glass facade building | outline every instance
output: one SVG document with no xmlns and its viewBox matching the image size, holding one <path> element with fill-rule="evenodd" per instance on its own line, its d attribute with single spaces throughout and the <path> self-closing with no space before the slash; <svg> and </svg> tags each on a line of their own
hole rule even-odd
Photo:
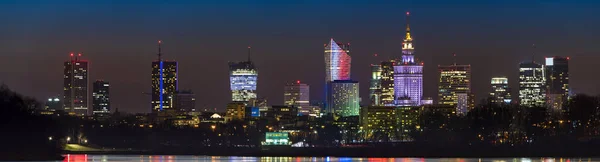
<svg viewBox="0 0 600 162">
<path fill-rule="evenodd" d="M 394 67 L 397 61 L 393 60 L 389 60 L 391 61 L 387 61 L 381 62 L 381 70 L 382 68 L 381 77 L 381 94 L 379 106 L 389 106 L 394 105 L 394 99 L 395 101 L 394 94 Z"/>
<path fill-rule="evenodd" d="M 438 86 L 438 104 L 452 105 L 456 106 L 458 114 L 462 115 L 467 113 L 471 109 L 469 101 L 469 95 L 471 92 L 471 69 L 470 65 L 458 65 L 454 64 L 449 66 L 438 66 L 438 68 L 440 75 Z"/>
<path fill-rule="evenodd" d="M 80 116 L 88 115 L 89 103 L 89 90 L 88 69 L 88 61 L 82 60 L 80 58 L 81 54 L 78 54 L 78 56 L 71 55 L 70 61 L 64 62 L 64 84 L 63 88 L 64 92 L 63 99 L 63 107 L 66 112 Z"/>
<path fill-rule="evenodd" d="M 419 105 L 423 96 L 423 62 L 420 63 L 415 60 L 414 53 L 415 48 L 412 43 L 413 39 L 410 34 L 410 27 L 408 23 L 408 19 L 409 13 L 407 13 L 407 18 L 406 35 L 403 43 L 402 50 L 402 62 L 395 64 L 394 69 L 394 98 L 395 102 L 400 102 L 399 98 L 400 99 L 404 100 L 408 99 L 410 102 L 409 104 L 414 106 Z M 403 100 L 403 104 L 405 104 Z"/>
<path fill-rule="evenodd" d="M 299 80 L 295 83 L 291 83 L 287 84 L 284 88 L 284 104 L 287 106 L 293 106 L 297 108 L 298 110 L 298 114 L 305 115 L 309 115 L 309 114 L 311 110 L 310 101 L 310 89 L 309 85 L 302 83 L 301 84 Z"/>
<path fill-rule="evenodd" d="M 519 72 L 519 93 L 520 105 L 525 106 L 534 107 L 536 106 L 541 107 L 545 106 L 546 89 L 545 84 L 546 83 L 545 78 L 545 74 L 543 66 L 534 62 L 525 62 L 520 64 Z"/>
<path fill-rule="evenodd" d="M 372 63 L 371 67 L 371 71 L 372 75 L 371 76 L 369 92 L 370 102 L 372 106 L 376 106 L 380 104 L 381 102 L 381 74 L 382 72 L 381 65 L 373 65 Z"/>
<path fill-rule="evenodd" d="M 104 114 L 110 113 L 110 102 L 109 89 L 110 85 L 109 82 L 104 81 L 100 80 L 98 80 L 93 83 L 93 114 L 103 113 Z"/>
<path fill-rule="evenodd" d="M 331 83 L 330 92 L 331 92 L 329 112 L 339 116 L 345 117 L 352 116 L 358 116 L 360 111 L 359 83 L 357 81 L 345 80 L 337 80 L 332 82 Z"/>
<path fill-rule="evenodd" d="M 562 112 L 564 103 L 568 100 L 569 96 L 569 64 L 568 66 L 569 58 L 567 57 L 554 56 L 556 57 L 546 57 L 545 60 L 546 65 L 545 66 L 546 77 L 547 95 L 548 93 L 547 100 L 547 105 L 550 111 L 557 112 Z"/>
<path fill-rule="evenodd" d="M 350 80 L 351 61 L 350 52 L 350 44 L 336 43 L 332 38 L 328 44 L 325 44 L 325 48 L 324 50 L 325 54 L 326 76 L 326 82 L 329 82 L 337 80 Z"/>
<path fill-rule="evenodd" d="M 504 77 L 493 77 L 491 80 L 491 86 L 492 90 L 490 94 L 490 102 L 497 104 L 507 104 L 511 103 L 512 99 L 510 94 L 510 90 L 508 84 L 508 78 Z"/>
<path fill-rule="evenodd" d="M 252 62 L 248 60 L 248 61 L 239 62 L 233 63 L 229 63 L 230 81 L 230 87 L 232 95 L 232 101 L 248 102 L 251 99 L 256 99 L 257 97 L 256 88 L 257 90 L 257 82 L 258 74 L 257 70 Z"/>
</svg>

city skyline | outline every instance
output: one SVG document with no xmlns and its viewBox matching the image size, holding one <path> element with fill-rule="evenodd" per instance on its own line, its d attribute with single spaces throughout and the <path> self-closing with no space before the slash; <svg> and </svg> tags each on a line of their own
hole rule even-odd
<svg viewBox="0 0 600 162">
<path fill-rule="evenodd" d="M 245 35 L 239 40 L 226 40 L 233 43 L 228 45 L 221 39 L 216 39 L 216 44 L 204 42 L 216 37 L 189 39 L 185 33 L 168 33 L 174 31 L 167 29 L 154 35 L 125 40 L 137 43 L 124 49 L 121 41 L 92 34 L 89 38 L 104 38 L 99 40 L 81 41 L 86 43 L 71 42 L 74 36 L 51 44 L 58 46 L 52 47 L 18 39 L 12 42 L 10 38 L 22 36 L 11 34 L 1 40 L 6 43 L 1 46 L 8 55 L 7 59 L 3 59 L 0 73 L 8 77 L 0 80 L 14 89 L 42 100 L 61 93 L 60 63 L 70 51 L 83 51 L 90 62 L 90 81 L 102 78 L 111 81 L 111 106 L 125 112 L 148 112 L 148 96 L 140 94 L 147 91 L 150 86 L 148 65 L 155 57 L 154 41 L 161 38 L 165 41 L 169 58 L 174 58 L 179 62 L 182 86 L 197 92 L 198 108 L 216 108 L 222 112 L 229 99 L 227 93 L 227 61 L 244 60 L 244 47 L 250 44 L 257 49 L 253 57 L 261 71 L 261 77 L 258 88 L 259 97 L 268 97 L 272 105 L 279 105 L 282 100 L 281 89 L 286 82 L 300 80 L 314 86 L 311 98 L 323 99 L 322 70 L 322 50 L 318 48 L 330 38 L 352 43 L 353 68 L 352 73 L 353 78 L 364 84 L 360 87 L 363 106 L 368 104 L 369 63 L 400 56 L 403 21 L 402 16 L 405 7 L 392 12 L 392 21 L 375 28 L 385 33 L 371 32 L 367 29 L 350 28 L 339 31 L 321 32 L 304 36 L 296 35 L 287 30 L 293 29 L 284 25 L 274 32 L 280 32 L 284 35 L 291 34 L 292 43 L 286 38 L 263 31 L 257 33 L 267 34 L 268 40 L 257 40 L 251 36 Z M 466 32 L 455 30 L 440 32 L 439 28 L 427 27 L 426 22 L 432 21 L 431 8 L 409 9 L 414 16 L 411 25 L 416 26 L 413 32 L 419 45 L 418 57 L 424 61 L 424 89 L 426 97 L 433 97 L 436 93 L 435 65 L 448 64 L 452 53 L 457 52 L 459 64 L 473 64 L 473 89 L 479 100 L 489 94 L 489 80 L 492 76 L 499 75 L 507 76 L 513 90 L 513 99 L 518 82 L 518 63 L 530 60 L 534 52 L 529 46 L 534 43 L 539 47 L 535 51 L 536 62 L 542 62 L 544 56 L 571 56 L 570 85 L 578 93 L 596 94 L 600 92 L 594 85 L 595 76 L 586 76 L 585 68 L 594 65 L 596 49 L 590 48 L 596 39 L 591 36 L 598 33 L 587 30 L 590 36 L 576 34 L 566 35 L 560 33 L 583 28 L 572 24 L 582 18 L 577 18 L 568 21 L 575 21 L 557 28 L 547 19 L 560 17 L 553 14 L 547 16 L 533 15 L 543 19 L 537 21 L 542 26 L 527 24 L 510 24 L 523 26 L 523 29 L 508 29 L 470 30 L 475 33 L 500 31 L 532 32 L 516 37 L 525 39 L 510 42 L 509 47 L 495 47 L 489 44 L 502 44 L 506 42 L 507 37 L 492 34 L 486 35 L 488 43 L 480 42 L 484 39 L 470 39 L 468 45 L 464 40 L 475 37 L 467 34 L 466 38 L 453 37 Z M 12 62 L 22 63 L 29 72 L 11 69 Z M 296 48 L 301 50 L 281 56 L 281 48 Z M 557 34 L 558 40 L 547 40 L 538 34 Z M 568 12 L 566 17 L 576 17 L 585 13 L 585 9 L 580 12 Z M 445 42 L 450 38 L 456 38 L 460 44 L 453 46 L 453 42 Z M 455 21 L 462 22 L 475 19 L 457 17 Z M 282 44 L 272 45 L 277 41 L 286 42 L 282 47 L 271 48 Z M 474 12 L 464 11 L 450 14 L 465 15 Z M 89 28 L 81 27 L 87 29 L 76 33 L 93 33 Z M 28 24 L 10 19 L 18 26 Z M 592 28 L 598 24 L 582 22 Z M 448 25 L 446 29 L 455 29 L 459 26 Z M 217 52 L 212 45 L 225 49 Z M 559 46 L 569 40 L 575 40 L 570 44 Z M 476 27 L 479 25 L 462 25 L 470 28 Z M 587 38 L 585 42 L 576 39 L 580 37 Z M 126 71 L 116 74 L 111 74 L 126 68 Z M 551 5 L 545 9 L 549 10 L 557 7 Z M 500 23 L 508 23 L 508 20 L 500 19 Z M 379 53 L 379 58 L 371 57 L 375 53 Z M 359 22 L 369 19 L 359 17 Z M 136 32 L 124 35 L 136 36 Z M 452 45 L 440 45 L 441 41 Z M 206 91 L 216 94 L 200 94 Z M 16 31 L 27 31 L 32 29 L 20 29 Z M 302 34 L 311 30 L 300 30 Z M 237 31 L 225 35 L 236 35 Z M 92 45 L 102 41 L 103 45 Z M 384 38 L 368 44 L 377 38 Z M 38 40 L 43 40 L 48 36 L 43 36 Z M 491 26 L 485 23 L 478 26 Z M 189 44 L 202 44 L 196 47 Z M 27 49 L 28 45 L 37 48 Z M 212 57 L 207 55 L 225 55 Z M 272 85 L 273 89 L 263 85 Z M 366 34 L 354 33 L 364 31 Z M 192 32 L 194 36 L 200 33 Z M 535 29 L 547 29 L 541 31 Z"/>
</svg>

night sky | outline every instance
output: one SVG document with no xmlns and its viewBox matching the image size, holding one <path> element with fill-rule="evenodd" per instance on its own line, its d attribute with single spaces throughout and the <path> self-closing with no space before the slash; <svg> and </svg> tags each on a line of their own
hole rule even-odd
<svg viewBox="0 0 600 162">
<path fill-rule="evenodd" d="M 452 53 L 456 53 L 458 64 L 472 64 L 472 89 L 479 99 L 487 96 L 490 90 L 489 82 L 492 76 L 507 75 L 515 97 L 518 87 L 518 63 L 524 61 L 530 61 L 534 52 L 536 61 L 543 62 L 543 56 L 570 56 L 570 84 L 576 93 L 599 94 L 600 88 L 596 85 L 600 79 L 597 65 L 600 55 L 600 1 L 553 0 L 549 1 L 532 0 L 525 2 L 517 0 L 487 2 L 478 0 L 466 1 L 426 0 L 404 1 L 356 1 L 348 0 L 330 1 L 322 0 L 300 1 L 175 1 L 141 0 L 137 1 L 103 0 L 86 2 L 57 0 L 49 1 L 1 0 L 0 8 L 0 81 L 16 91 L 43 100 L 51 96 L 62 95 L 63 63 L 71 52 L 84 52 L 84 58 L 90 61 L 90 80 L 103 79 L 111 83 L 111 105 L 127 112 L 150 112 L 150 96 L 141 93 L 150 91 L 151 62 L 156 59 L 156 41 L 163 40 L 164 58 L 179 61 L 179 89 L 192 89 L 197 95 L 197 107 L 223 110 L 230 97 L 227 62 L 246 60 L 247 46 L 253 47 L 252 58 L 259 70 L 258 95 L 269 99 L 270 104 L 282 104 L 284 83 L 300 80 L 311 86 L 311 99 L 322 99 L 325 73 L 323 45 L 332 37 L 338 42 L 351 42 L 352 79 L 360 81 L 362 104 L 368 104 L 368 93 L 370 74 L 370 64 L 386 59 L 400 57 L 406 11 L 411 11 L 411 26 L 417 58 L 425 62 L 425 97 L 437 97 L 438 65 L 452 64 Z M 536 43 L 536 50 L 530 47 Z M 379 53 L 378 59 L 372 56 Z"/>
</svg>

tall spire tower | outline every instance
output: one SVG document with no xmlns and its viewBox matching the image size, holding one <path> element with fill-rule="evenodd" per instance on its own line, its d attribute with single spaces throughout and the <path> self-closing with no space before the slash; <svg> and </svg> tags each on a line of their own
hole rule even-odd
<svg viewBox="0 0 600 162">
<path fill-rule="evenodd" d="M 409 20 L 410 12 L 406 12 L 406 34 L 402 44 L 402 63 L 394 65 L 394 104 L 401 106 L 417 106 L 421 104 L 421 100 L 423 96 L 423 86 L 422 82 L 423 76 L 423 63 L 416 63 L 414 56 L 414 47 L 412 43 L 413 39 L 411 35 L 410 30 Z"/>
</svg>

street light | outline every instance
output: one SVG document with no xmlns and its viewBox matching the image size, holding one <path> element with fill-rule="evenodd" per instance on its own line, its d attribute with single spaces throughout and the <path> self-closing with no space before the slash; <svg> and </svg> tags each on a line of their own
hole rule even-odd
<svg viewBox="0 0 600 162">
<path fill-rule="evenodd" d="M 71 139 L 70 137 L 67 137 L 66 141 L 67 140 L 68 143 Z"/>
<path fill-rule="evenodd" d="M 48 136 L 48 140 L 51 141 L 53 139 L 51 135 L 49 138 Z"/>
</svg>

